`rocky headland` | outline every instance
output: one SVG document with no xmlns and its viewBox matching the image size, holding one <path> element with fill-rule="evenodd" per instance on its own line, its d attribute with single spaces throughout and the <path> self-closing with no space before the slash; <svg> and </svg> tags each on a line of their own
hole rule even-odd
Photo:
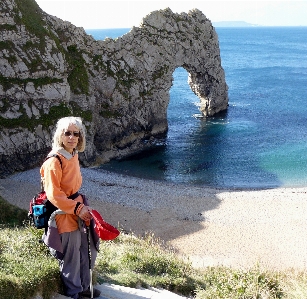
<svg viewBox="0 0 307 299">
<path fill-rule="evenodd" d="M 174 70 L 178 67 L 184 67 L 189 74 L 188 81 L 193 91 L 200 98 L 200 110 L 206 118 L 228 108 L 228 97 L 224 71 L 221 65 L 218 37 L 211 22 L 201 11 L 194 9 L 186 13 L 177 14 L 168 9 L 153 12 L 144 18 L 139 27 L 133 27 L 130 32 L 119 38 L 97 41 L 81 28 L 43 12 L 34 0 L 2 0 L 0 7 L 0 176 L 4 177 L 17 171 L 23 171 L 39 165 L 49 150 L 55 122 L 61 117 L 71 115 L 82 116 L 87 129 L 87 150 L 79 157 L 84 166 L 103 163 L 111 159 L 124 157 L 152 146 L 161 138 L 165 137 L 168 127 L 166 114 L 169 101 L 169 91 L 172 85 Z"/>
</svg>

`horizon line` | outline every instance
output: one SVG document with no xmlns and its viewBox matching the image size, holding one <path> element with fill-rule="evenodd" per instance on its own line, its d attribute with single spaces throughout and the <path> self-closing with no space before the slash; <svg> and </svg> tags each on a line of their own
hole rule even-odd
<svg viewBox="0 0 307 299">
<path fill-rule="evenodd" d="M 218 26 L 216 27 L 225 28 L 246 28 L 265 27 L 307 27 L 307 25 L 264 25 L 252 24 L 248 26 Z M 126 27 L 106 27 L 92 28 L 88 28 L 80 26 L 76 26 L 76 27 L 80 27 L 84 29 L 85 30 L 93 30 L 112 29 L 133 29 L 131 28 L 136 27 L 138 26 Z M 220 23 L 218 22 L 212 22 L 213 26 L 214 24 L 215 23 Z M 219 21 L 222 22 L 229 22 L 227 21 Z"/>
</svg>

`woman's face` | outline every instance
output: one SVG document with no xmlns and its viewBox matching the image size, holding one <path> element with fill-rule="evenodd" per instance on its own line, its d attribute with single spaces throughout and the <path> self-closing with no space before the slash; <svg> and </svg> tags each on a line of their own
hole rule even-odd
<svg viewBox="0 0 307 299">
<path fill-rule="evenodd" d="M 62 141 L 64 149 L 70 153 L 72 153 L 74 149 L 75 149 L 77 145 L 79 140 L 79 136 L 80 132 L 78 128 L 74 125 L 69 125 L 69 126 L 62 134 Z"/>
</svg>

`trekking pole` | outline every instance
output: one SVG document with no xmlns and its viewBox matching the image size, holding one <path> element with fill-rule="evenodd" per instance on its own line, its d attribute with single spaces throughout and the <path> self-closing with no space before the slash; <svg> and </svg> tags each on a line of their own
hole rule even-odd
<svg viewBox="0 0 307 299">
<path fill-rule="evenodd" d="M 88 243 L 88 252 L 89 262 L 90 278 L 90 289 L 91 297 L 89 298 L 93 298 L 93 290 L 92 273 L 91 258 L 91 254 L 90 237 L 90 226 L 86 226 L 87 235 Z"/>
</svg>

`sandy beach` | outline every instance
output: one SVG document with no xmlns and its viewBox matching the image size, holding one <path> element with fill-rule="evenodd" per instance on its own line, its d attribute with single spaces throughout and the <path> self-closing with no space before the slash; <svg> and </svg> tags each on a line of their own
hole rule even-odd
<svg viewBox="0 0 307 299">
<path fill-rule="evenodd" d="M 94 168 L 82 168 L 83 186 L 81 190 L 90 200 L 91 206 L 99 211 L 107 222 L 140 236 L 150 232 L 175 248 L 179 254 L 190 260 L 195 267 L 203 267 L 219 265 L 244 268 L 252 267 L 258 264 L 275 270 L 282 270 L 292 268 L 299 270 L 307 270 L 307 188 L 283 188 L 264 190 L 224 190 L 172 184 L 168 183 L 139 179 L 103 171 L 98 171 Z M 0 180 L 0 196 L 22 208 L 28 209 L 29 201 L 39 189 L 39 169 L 35 168 Z"/>
</svg>

